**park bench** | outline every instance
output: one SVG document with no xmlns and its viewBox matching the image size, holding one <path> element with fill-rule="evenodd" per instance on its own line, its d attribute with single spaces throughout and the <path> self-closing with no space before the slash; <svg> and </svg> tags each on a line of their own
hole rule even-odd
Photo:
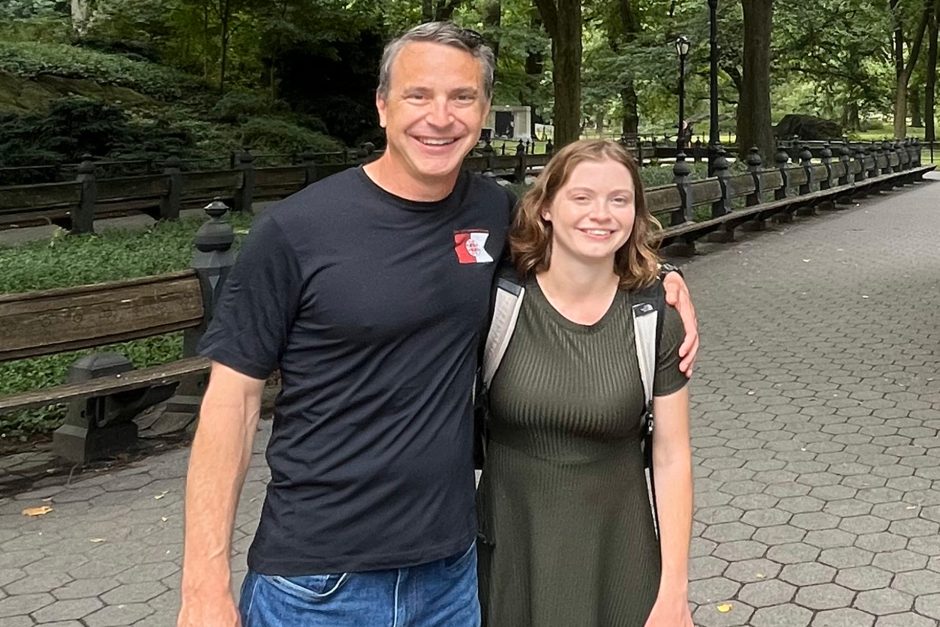
<svg viewBox="0 0 940 627">
<path fill-rule="evenodd" d="M 195 236 L 192 270 L 120 281 L 15 294 L 0 295 L 0 362 L 99 347 L 183 330 L 183 359 L 166 364 L 136 370 L 124 356 L 111 352 L 96 352 L 81 358 L 72 365 L 68 383 L 0 397 L 0 414 L 69 402 L 67 421 L 53 434 L 53 450 L 59 456 L 78 463 L 128 449 L 137 439 L 137 426 L 131 419 L 144 408 L 169 398 L 176 391 L 169 410 L 195 415 L 210 362 L 196 355 L 195 348 L 211 317 L 213 306 L 234 259 L 232 248 L 235 233 L 223 217 L 228 208 L 218 200 L 205 208 L 210 217 Z"/>
<path fill-rule="evenodd" d="M 662 241 L 673 255 L 693 254 L 696 240 L 706 236 L 711 241 L 733 241 L 735 229 L 761 230 L 769 218 L 782 222 L 792 221 L 794 214 L 812 214 L 820 207 L 834 208 L 869 194 L 888 190 L 918 181 L 936 166 L 920 164 L 920 149 L 914 143 L 885 143 L 868 150 L 858 145 L 853 153 L 846 144 L 835 162 L 828 143 L 819 150 L 820 163 L 812 163 L 813 152 L 805 145 L 797 155 L 798 163 L 790 164 L 791 155 L 782 147 L 775 157 L 775 169 L 765 169 L 755 148 L 746 159 L 748 173 L 731 175 L 722 148 L 715 164 L 716 177 L 693 182 L 684 155 L 680 154 L 674 167 L 675 184 L 648 189 L 646 194 L 647 206 L 663 225 Z M 708 207 L 709 218 L 695 220 L 696 207 Z"/>
<path fill-rule="evenodd" d="M 0 228 L 51 223 L 75 233 L 93 233 L 93 220 L 133 213 L 143 213 L 155 219 L 177 219 L 182 209 L 200 207 L 217 197 L 227 203 L 236 211 L 250 211 L 254 202 L 277 200 L 299 191 L 311 183 L 350 167 L 354 167 L 374 157 L 374 153 L 363 148 L 354 157 L 320 164 L 321 155 L 304 152 L 298 165 L 257 167 L 254 156 L 246 150 L 233 156 L 232 168 L 224 170 L 182 171 L 182 161 L 172 156 L 166 161 L 162 172 L 110 178 L 100 178 L 98 165 L 89 158 L 79 165 L 73 181 L 25 185 L 0 186 Z M 497 153 L 491 146 L 481 154 L 467 157 L 463 167 L 469 171 L 482 172 L 523 183 L 527 174 L 538 173 L 551 156 L 528 154 L 529 147 L 520 142 L 513 154 Z"/>
</svg>

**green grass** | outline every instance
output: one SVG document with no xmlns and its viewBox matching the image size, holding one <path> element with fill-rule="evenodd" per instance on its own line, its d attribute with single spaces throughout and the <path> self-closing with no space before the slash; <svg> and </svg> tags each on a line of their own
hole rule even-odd
<svg viewBox="0 0 940 627">
<path fill-rule="evenodd" d="M 190 266 L 195 232 L 203 223 L 204 219 L 185 219 L 178 222 L 162 222 L 143 232 L 108 231 L 100 235 L 63 236 L 15 247 L 0 247 L 0 293 L 13 293 L 118 280 L 182 270 Z M 92 351 L 85 350 L 0 363 L 0 395 L 36 389 L 62 383 L 74 360 Z M 182 333 L 173 333 L 96 349 L 120 351 L 139 368 L 179 359 L 182 349 Z M 47 432 L 59 426 L 64 415 L 64 406 L 51 407 L 0 416 L 0 438 L 24 438 L 35 433 Z M 236 230 L 236 249 L 250 226 L 249 216 L 233 215 L 232 222 Z"/>
</svg>

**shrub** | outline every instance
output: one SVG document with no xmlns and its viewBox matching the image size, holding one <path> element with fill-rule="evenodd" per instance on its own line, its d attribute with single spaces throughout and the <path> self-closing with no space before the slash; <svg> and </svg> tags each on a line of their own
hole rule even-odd
<svg viewBox="0 0 940 627">
<path fill-rule="evenodd" d="M 256 151 L 280 153 L 300 153 L 307 150 L 315 152 L 334 152 L 342 150 L 343 146 L 339 141 L 320 132 L 312 131 L 282 119 L 262 117 L 249 119 L 240 127 L 242 145 Z"/>
<path fill-rule="evenodd" d="M 198 85 L 197 81 L 189 76 L 160 65 L 99 52 L 65 44 L 48 44 L 32 42 L 0 42 L 0 69 L 23 77 L 32 78 L 42 75 L 50 75 L 74 78 L 90 79 L 102 84 L 126 87 L 158 99 L 169 100 L 180 98 L 189 89 Z"/>
<path fill-rule="evenodd" d="M 218 100 L 211 110 L 211 116 L 220 121 L 232 123 L 240 123 L 251 117 L 263 116 L 278 112 L 286 111 L 286 105 L 279 101 L 272 104 L 269 99 L 254 93 L 236 91 L 232 91 L 227 93 Z"/>
</svg>

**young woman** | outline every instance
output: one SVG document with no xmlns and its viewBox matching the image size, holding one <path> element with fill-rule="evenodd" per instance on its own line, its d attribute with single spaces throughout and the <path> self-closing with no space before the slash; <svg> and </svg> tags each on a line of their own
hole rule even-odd
<svg viewBox="0 0 940 627">
<path fill-rule="evenodd" d="M 523 199 L 510 238 L 513 259 L 525 292 L 510 341 L 488 388 L 490 411 L 487 455 L 478 495 L 480 522 L 480 591 L 484 622 L 491 627 L 690 627 L 687 566 L 691 530 L 692 486 L 687 379 L 678 368 L 678 350 L 684 332 L 676 310 L 666 306 L 654 380 L 655 443 L 652 452 L 659 533 L 658 538 L 644 472 L 641 427 L 645 399 L 634 341 L 632 291 L 658 282 L 658 260 L 650 239 L 658 225 L 646 207 L 636 162 L 615 142 L 588 140 L 568 145 L 555 156 Z"/>
</svg>

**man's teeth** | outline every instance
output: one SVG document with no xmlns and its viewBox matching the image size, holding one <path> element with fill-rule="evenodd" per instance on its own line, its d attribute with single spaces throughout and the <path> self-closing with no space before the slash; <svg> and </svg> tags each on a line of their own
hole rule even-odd
<svg viewBox="0 0 940 627">
<path fill-rule="evenodd" d="M 454 142 L 454 139 L 441 139 L 423 138 L 419 140 L 426 145 L 431 145 L 435 146 L 446 145 Z"/>
</svg>

